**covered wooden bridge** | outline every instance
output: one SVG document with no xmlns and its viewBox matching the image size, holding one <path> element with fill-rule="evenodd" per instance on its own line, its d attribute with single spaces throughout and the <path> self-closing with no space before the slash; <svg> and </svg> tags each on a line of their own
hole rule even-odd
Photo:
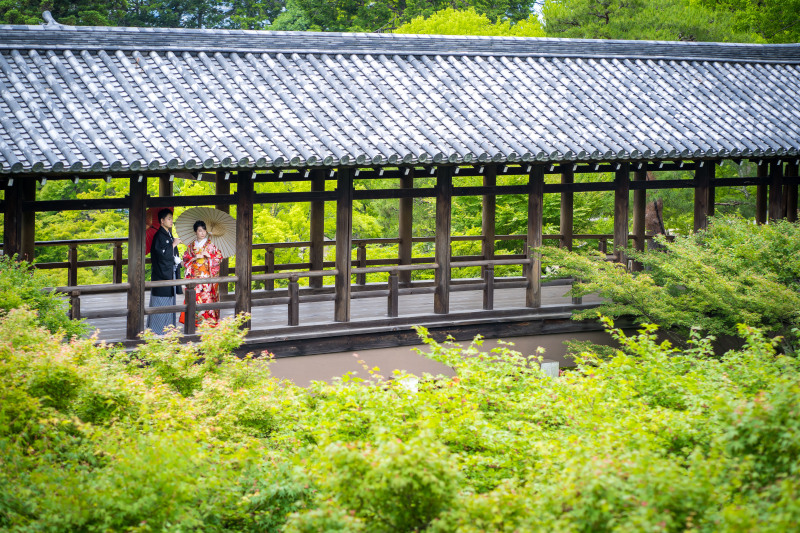
<svg viewBox="0 0 800 533">
<path fill-rule="evenodd" d="M 145 274 L 145 212 L 150 207 L 210 205 L 237 212 L 236 266 L 222 268 L 223 298 L 216 308 L 251 313 L 250 347 L 268 347 L 280 355 L 413 342 L 413 323 L 458 335 L 515 335 L 593 327 L 568 321 L 570 310 L 592 304 L 563 298 L 564 286 L 543 285 L 539 259 L 533 250 L 550 237 L 570 248 L 576 238 L 594 238 L 607 248 L 610 259 L 626 262 L 624 249 L 645 247 L 645 191 L 666 188 L 694 189 L 694 228 L 703 228 L 713 213 L 716 187 L 757 186 L 757 220 L 796 218 L 800 133 L 800 46 L 509 38 L 74 27 L 60 25 L 47 15 L 43 26 L 0 26 L 0 179 L 4 192 L 3 252 L 32 260 L 36 246 L 67 245 L 70 251 L 67 263 L 38 264 L 43 268 L 67 268 L 73 315 L 95 320 L 105 340 L 133 343 L 145 326 L 147 288 L 160 284 L 191 282 L 147 282 Z M 37 211 L 127 209 L 130 221 L 127 239 L 100 239 L 116 248 L 112 260 L 81 261 L 77 251 L 86 241 L 35 242 L 34 224 Z M 253 243 L 253 206 L 279 202 L 310 202 L 310 241 L 298 243 Z M 131 192 L 125 197 L 79 200 L 36 200 L 36 180 L 128 179 Z M 353 239 L 353 200 L 390 199 L 399 200 L 399 234 L 397 238 Z M 614 234 L 585 236 L 573 234 L 573 194 L 587 191 L 614 191 Z M 452 198 L 459 196 L 481 196 L 484 213 L 481 236 L 451 236 Z M 528 196 L 526 235 L 496 235 L 495 207 L 509 193 Z M 415 237 L 411 218 L 414 198 L 435 198 L 435 237 Z M 558 235 L 543 235 L 544 194 L 561 194 L 561 223 Z M 717 179 L 714 171 L 723 159 L 758 161 L 758 175 Z M 77 268 L 113 264 L 114 284 L 78 286 Z M 202 196 L 173 196 L 175 179 L 213 181 L 216 193 Z M 275 249 L 295 246 L 310 250 L 307 263 L 274 264 Z M 394 259 L 368 259 L 365 247 L 371 243 L 398 243 L 399 253 Z M 324 202 L 336 202 L 336 240 L 326 240 L 323 232 Z M 262 192 L 260 183 L 311 182 L 308 192 Z M 481 241 L 481 255 L 452 256 L 451 244 L 456 239 Z M 512 238 L 525 241 L 523 254 L 496 254 L 495 243 Z M 646 172 L 693 170 L 692 179 L 646 180 Z M 397 187 L 365 190 L 353 184 L 375 178 L 392 179 Z M 452 279 L 451 270 L 469 266 L 482 268 L 481 279 Z M 412 257 L 412 243 L 426 240 L 434 242 L 433 257 Z M 494 277 L 495 266 L 523 265 L 522 277 Z M 602 172 L 614 177 L 606 182 L 581 182 L 580 174 Z M 388 283 L 365 283 L 370 272 L 388 272 Z M 411 281 L 413 270 L 433 271 L 432 281 Z M 507 175 L 529 177 L 524 185 L 502 184 Z M 253 263 L 253 249 L 266 249 L 264 265 Z M 147 195 L 148 179 L 159 181 L 159 196 Z M 482 176 L 482 186 L 464 185 L 462 177 Z M 335 247 L 335 260 L 325 261 L 325 247 Z M 435 186 L 420 186 L 422 178 L 435 178 Z M 275 288 L 277 279 L 289 280 L 287 288 Z"/>
</svg>

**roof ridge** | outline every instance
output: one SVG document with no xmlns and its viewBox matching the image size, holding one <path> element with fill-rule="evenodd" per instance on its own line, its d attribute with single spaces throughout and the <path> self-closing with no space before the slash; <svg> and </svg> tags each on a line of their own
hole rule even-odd
<svg viewBox="0 0 800 533">
<path fill-rule="evenodd" d="M 188 52 L 367 54 L 484 56 L 500 56 L 651 59 L 706 61 L 780 63 L 800 63 L 800 44 L 778 44 L 580 39 L 544 37 L 431 35 L 384 33 L 298 32 L 263 30 L 73 26 L 61 25 L 45 12 L 47 24 L 26 26 L 0 24 L 0 49 L 103 50 L 134 50 Z"/>
</svg>

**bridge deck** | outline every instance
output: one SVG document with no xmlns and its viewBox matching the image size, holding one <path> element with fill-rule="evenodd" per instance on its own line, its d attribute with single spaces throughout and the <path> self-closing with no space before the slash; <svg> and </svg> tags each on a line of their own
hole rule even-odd
<svg viewBox="0 0 800 533">
<path fill-rule="evenodd" d="M 542 309 L 525 309 L 525 291 L 519 288 L 495 289 L 494 311 L 482 311 L 482 292 L 478 290 L 450 293 L 450 315 L 433 315 L 433 296 L 429 294 L 414 294 L 401 296 L 399 300 L 399 318 L 387 318 L 387 298 L 379 297 L 354 299 L 351 304 L 351 321 L 346 323 L 333 322 L 334 302 L 300 302 L 300 326 L 287 326 L 287 305 L 253 307 L 251 333 L 246 341 L 249 349 L 269 349 L 279 356 L 319 353 L 328 350 L 390 346 L 416 343 L 416 335 L 410 326 L 418 324 L 462 338 L 470 337 L 477 333 L 490 337 L 520 335 L 540 331 L 559 331 L 595 329 L 569 320 L 572 301 L 565 294 L 570 286 L 543 286 Z M 109 342 L 122 342 L 125 336 L 125 317 L 89 319 L 89 324 L 98 331 L 99 339 Z M 126 307 L 126 294 L 82 295 L 81 306 L 83 311 L 117 310 Z M 600 303 L 599 297 L 590 296 L 583 299 L 584 306 Z M 560 327 L 547 329 L 547 322 L 556 321 Z M 232 316 L 233 310 L 222 310 L 222 317 Z"/>
</svg>

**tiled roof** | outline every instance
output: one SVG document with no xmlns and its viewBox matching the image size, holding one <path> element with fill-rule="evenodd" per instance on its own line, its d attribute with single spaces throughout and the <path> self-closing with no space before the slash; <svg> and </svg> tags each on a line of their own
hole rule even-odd
<svg viewBox="0 0 800 533">
<path fill-rule="evenodd" d="M 737 44 L 352 34 L 72 27 L 52 24 L 44 26 L 0 26 L 0 173 L 103 172 L 138 170 L 285 166 L 392 165 L 407 163 L 549 161 L 796 155 L 800 145 L 800 45 L 745 45 Z"/>
</svg>

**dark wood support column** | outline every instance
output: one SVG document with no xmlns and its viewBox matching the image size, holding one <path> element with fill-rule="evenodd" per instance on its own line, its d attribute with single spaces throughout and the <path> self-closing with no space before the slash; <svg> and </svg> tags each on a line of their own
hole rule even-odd
<svg viewBox="0 0 800 533">
<path fill-rule="evenodd" d="M 798 185 L 795 180 L 798 176 L 798 163 L 794 161 L 787 164 L 786 169 L 786 177 L 790 179 L 786 181 L 794 181 L 794 183 L 786 183 L 786 203 L 787 207 L 786 212 L 786 217 L 789 222 L 797 222 L 798 218 Z"/>
<path fill-rule="evenodd" d="M 783 195 L 783 161 L 774 161 L 770 163 L 769 172 L 769 179 L 770 181 L 768 199 L 768 212 L 769 220 L 779 220 L 785 217 L 783 210 L 784 206 Z"/>
<path fill-rule="evenodd" d="M 532 262 L 526 270 L 527 279 L 526 296 L 526 306 L 533 308 L 541 307 L 541 254 L 532 250 L 542 246 L 543 224 L 544 182 L 544 167 L 540 165 L 534 165 L 529 176 L 528 197 L 528 217 L 526 254 Z"/>
<path fill-rule="evenodd" d="M 710 179 L 710 173 L 714 168 L 713 162 L 704 161 L 698 164 L 703 164 L 695 170 L 694 210 L 694 231 L 697 232 L 706 229 L 708 225 L 708 214 Z"/>
<path fill-rule="evenodd" d="M 147 188 L 146 179 L 142 179 L 138 176 L 131 176 L 130 181 L 129 213 L 128 252 L 128 261 L 127 280 L 130 285 L 127 297 L 128 312 L 126 334 L 126 339 L 136 339 L 144 329 L 145 263 L 145 239 Z"/>
<path fill-rule="evenodd" d="M 334 321 L 339 322 L 350 322 L 351 291 L 352 243 L 353 188 L 354 169 L 344 168 L 337 171 L 336 202 L 336 250 L 335 261 L 337 273 L 335 279 Z"/>
<path fill-rule="evenodd" d="M 440 266 L 435 270 L 434 293 L 434 314 L 449 314 L 449 294 L 451 274 L 451 227 L 452 191 L 453 187 L 452 182 L 453 168 L 440 166 L 436 170 L 437 181 L 436 186 L 435 250 L 435 262 Z"/>
<path fill-rule="evenodd" d="M 624 162 L 615 173 L 615 195 L 614 218 L 614 251 L 617 261 L 624 264 L 626 261 L 625 249 L 627 248 L 629 232 L 629 202 L 630 180 L 630 165 Z"/>
<path fill-rule="evenodd" d="M 484 260 L 493 260 L 495 256 L 496 216 L 496 195 L 493 193 L 482 196 L 482 256 Z M 483 179 L 483 186 L 494 188 L 496 185 L 496 179 L 497 169 L 496 165 L 487 165 Z M 494 267 L 482 267 L 482 278 L 486 276 L 487 270 Z"/>
<path fill-rule="evenodd" d="M 715 216 L 715 209 L 716 187 L 715 182 L 717 166 L 717 162 L 711 162 L 710 167 L 708 170 L 708 203 L 707 212 L 709 217 Z"/>
<path fill-rule="evenodd" d="M 174 187 L 173 181 L 170 181 L 169 176 L 161 176 L 159 179 L 159 197 L 172 197 L 174 194 Z"/>
<path fill-rule="evenodd" d="M 323 269 L 324 255 L 324 201 L 312 201 L 310 204 L 310 210 L 309 215 L 310 221 L 310 241 L 309 258 L 312 271 Z M 311 192 L 324 192 L 325 188 L 325 170 L 318 169 L 313 171 L 311 178 Z M 313 277 L 309 279 L 309 287 L 314 288 L 321 288 L 323 285 L 323 277 Z"/>
<path fill-rule="evenodd" d="M 25 261 L 33 262 L 35 250 L 35 211 L 32 210 L 22 211 L 21 238 L 21 246 L 20 255 Z M 33 179 L 26 179 L 22 181 L 22 191 L 23 201 L 35 201 L 36 197 L 36 188 L 37 182 Z"/>
<path fill-rule="evenodd" d="M 767 186 L 766 181 L 768 177 L 768 171 L 769 171 L 767 163 L 757 165 L 757 176 L 763 180 L 763 182 L 756 186 L 756 222 L 759 224 L 764 224 L 767 220 Z"/>
<path fill-rule="evenodd" d="M 219 171 L 216 173 L 215 190 L 215 195 L 230 195 L 230 173 L 226 171 Z M 224 258 L 220 264 L 220 276 L 229 276 L 229 258 Z M 229 290 L 228 283 L 222 283 L 218 285 L 221 298 L 228 294 Z M 228 213 L 230 212 L 230 204 L 218 204 L 214 207 L 221 211 Z M 225 179 L 227 175 L 229 179 Z"/>
<path fill-rule="evenodd" d="M 236 256 L 235 271 L 238 281 L 235 285 L 235 313 L 251 313 L 252 263 L 253 215 L 254 190 L 253 171 L 238 171 L 237 176 L 236 246 Z M 252 323 L 249 319 L 242 327 L 249 328 Z"/>
<path fill-rule="evenodd" d="M 400 265 L 410 265 L 412 261 L 413 245 L 413 198 L 401 198 L 399 201 L 399 217 L 398 221 L 399 229 L 399 243 L 398 256 Z M 414 185 L 414 168 L 407 168 L 407 173 L 400 177 L 400 185 L 401 189 L 413 189 Z M 399 278 L 398 281 L 403 286 L 409 286 L 411 282 L 412 271 L 402 271 L 398 273 Z"/>
<path fill-rule="evenodd" d="M 22 187 L 21 178 L 14 178 L 12 184 L 6 188 L 5 194 L 4 235 L 4 246 L 3 251 L 5 255 L 10 257 L 21 253 L 22 249 L 22 225 L 23 221 L 22 200 Z"/>
<path fill-rule="evenodd" d="M 646 190 L 635 190 L 633 194 L 633 233 L 635 237 L 634 246 L 636 251 L 645 251 L 646 217 Z M 643 170 L 634 172 L 634 181 L 646 181 L 647 177 L 647 171 Z M 633 271 L 642 271 L 642 265 L 638 262 L 633 262 Z"/>
<path fill-rule="evenodd" d="M 573 219 L 574 193 L 570 191 L 561 193 L 560 210 L 560 231 L 561 235 L 560 246 L 571 251 L 573 247 Z M 574 183 L 574 174 L 570 165 L 562 165 L 561 170 L 561 184 L 570 184 Z"/>
</svg>

